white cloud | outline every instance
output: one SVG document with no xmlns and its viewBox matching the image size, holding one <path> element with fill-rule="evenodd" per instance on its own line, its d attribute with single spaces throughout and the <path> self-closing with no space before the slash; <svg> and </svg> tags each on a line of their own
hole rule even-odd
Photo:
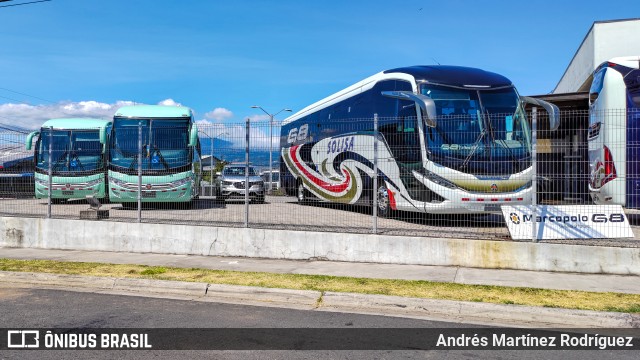
<svg viewBox="0 0 640 360">
<path fill-rule="evenodd" d="M 36 129 L 47 120 L 55 118 L 88 117 L 92 118 L 111 119 L 118 108 L 124 106 L 135 105 L 135 102 L 119 100 L 114 103 L 105 103 L 92 100 L 72 102 L 62 102 L 50 104 L 33 105 L 8 103 L 0 104 L 0 123 L 28 129 Z M 159 102 L 158 105 L 171 106 L 183 106 L 172 99 L 166 99 Z"/>
<path fill-rule="evenodd" d="M 91 100 L 90 101 L 70 102 L 61 102 L 52 104 L 36 105 L 4 103 L 6 104 L 0 104 L 0 123 L 7 124 L 29 129 L 38 129 L 42 123 L 49 119 L 55 118 L 78 117 L 88 117 L 95 118 L 110 119 L 118 108 L 129 105 L 134 105 L 135 103 L 131 101 L 118 101 L 114 103 L 104 103 Z"/>
<path fill-rule="evenodd" d="M 159 102 L 158 105 L 169 106 L 183 106 L 182 104 L 177 102 L 170 98 L 168 99 L 166 99 Z"/>
<path fill-rule="evenodd" d="M 206 113 L 205 112 L 204 118 L 214 120 L 218 121 L 222 121 L 233 117 L 233 113 L 229 110 L 225 108 L 218 107 L 213 110 Z"/>
<path fill-rule="evenodd" d="M 262 121 L 269 120 L 270 118 L 269 116 L 265 114 L 260 114 L 262 115 L 253 115 L 249 116 L 250 121 L 254 122 L 258 121 Z M 268 122 L 267 123 L 268 125 Z"/>
</svg>

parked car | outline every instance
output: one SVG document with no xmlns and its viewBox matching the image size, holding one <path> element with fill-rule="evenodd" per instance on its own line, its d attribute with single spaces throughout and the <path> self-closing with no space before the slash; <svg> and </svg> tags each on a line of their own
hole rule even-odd
<svg viewBox="0 0 640 360">
<path fill-rule="evenodd" d="M 269 186 L 270 177 L 269 174 L 269 170 L 266 170 L 262 172 L 260 176 L 261 176 L 265 184 L 266 189 L 269 190 L 276 190 L 280 188 L 280 179 L 279 174 L 280 176 L 279 170 L 272 170 L 271 173 L 272 182 L 271 180 L 271 186 Z"/>
<path fill-rule="evenodd" d="M 246 189 L 248 188 L 250 200 L 259 203 L 263 203 L 265 200 L 265 188 L 263 179 L 258 174 L 253 166 L 248 166 L 249 176 L 249 186 L 245 186 L 246 177 L 245 172 L 247 168 L 244 164 L 230 164 L 225 166 L 219 175 L 216 181 L 219 183 L 220 193 L 219 199 L 224 200 L 235 198 L 236 199 L 244 199 Z"/>
</svg>

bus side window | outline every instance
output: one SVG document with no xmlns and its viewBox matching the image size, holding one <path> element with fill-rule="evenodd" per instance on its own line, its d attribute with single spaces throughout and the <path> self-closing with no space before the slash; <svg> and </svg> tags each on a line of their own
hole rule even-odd
<svg viewBox="0 0 640 360">
<path fill-rule="evenodd" d="M 589 104 L 591 105 L 595 102 L 599 95 L 603 87 L 604 82 L 604 78 L 607 68 L 603 68 L 603 69 L 597 72 L 594 76 L 591 87 L 590 86 L 589 99 Z"/>
</svg>

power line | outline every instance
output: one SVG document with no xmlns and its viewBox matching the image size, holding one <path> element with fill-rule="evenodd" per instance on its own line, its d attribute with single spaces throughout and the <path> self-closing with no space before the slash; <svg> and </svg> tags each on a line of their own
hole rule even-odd
<svg viewBox="0 0 640 360">
<path fill-rule="evenodd" d="M 34 1 L 23 3 L 14 4 L 8 5 L 4 5 L 0 6 L 0 8 L 8 7 L 12 7 L 17 6 L 26 5 L 38 3 L 52 1 L 50 0 L 37 0 L 39 1 Z M 10 1 L 11 0 L 6 0 L 2 2 Z"/>
<path fill-rule="evenodd" d="M 0 98 L 8 99 L 9 100 L 14 101 L 28 105 L 32 106 L 31 105 L 31 104 L 27 102 L 20 100 L 8 97 L 2 96 L 0 94 Z"/>
<path fill-rule="evenodd" d="M 26 134 L 30 133 L 33 130 L 31 130 L 18 126 L 11 125 L 0 123 L 0 128 L 5 128 L 19 133 Z M 12 121 L 14 120 L 3 116 L 0 116 L 0 118 L 2 118 Z"/>
<path fill-rule="evenodd" d="M 3 142 L 16 144 L 20 144 L 22 146 L 16 146 L 10 149 L 18 149 L 25 145 L 25 143 L 19 141 L 6 139 L 0 139 L 0 142 Z M 7 149 L 2 149 L 5 150 Z"/>
<path fill-rule="evenodd" d="M 18 129 L 13 129 L 9 127 L 0 126 L 1 131 L 2 130 L 6 130 L 21 134 L 25 135 L 28 134 L 29 134 L 29 132 Z"/>
<path fill-rule="evenodd" d="M 56 103 L 53 101 L 49 100 L 35 96 L 20 92 L 6 88 L 2 87 L 0 87 L 0 90 L 3 90 L 11 92 L 17 94 L 30 97 L 33 98 L 51 103 Z"/>
</svg>

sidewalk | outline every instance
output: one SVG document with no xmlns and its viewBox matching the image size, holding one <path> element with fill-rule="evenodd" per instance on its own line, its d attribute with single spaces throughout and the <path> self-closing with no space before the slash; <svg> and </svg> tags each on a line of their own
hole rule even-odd
<svg viewBox="0 0 640 360">
<path fill-rule="evenodd" d="M 468 284 L 475 284 L 567 290 L 578 290 L 598 292 L 613 292 L 635 294 L 640 294 L 640 276 L 634 276 L 543 272 L 434 266 L 358 263 L 318 261 L 282 260 L 183 255 L 147 254 L 86 251 L 29 249 L 25 248 L 0 248 L 0 258 L 54 260 L 76 262 L 93 262 L 158 266 L 244 271 L 323 275 L 371 278 L 422 280 Z"/>
</svg>

